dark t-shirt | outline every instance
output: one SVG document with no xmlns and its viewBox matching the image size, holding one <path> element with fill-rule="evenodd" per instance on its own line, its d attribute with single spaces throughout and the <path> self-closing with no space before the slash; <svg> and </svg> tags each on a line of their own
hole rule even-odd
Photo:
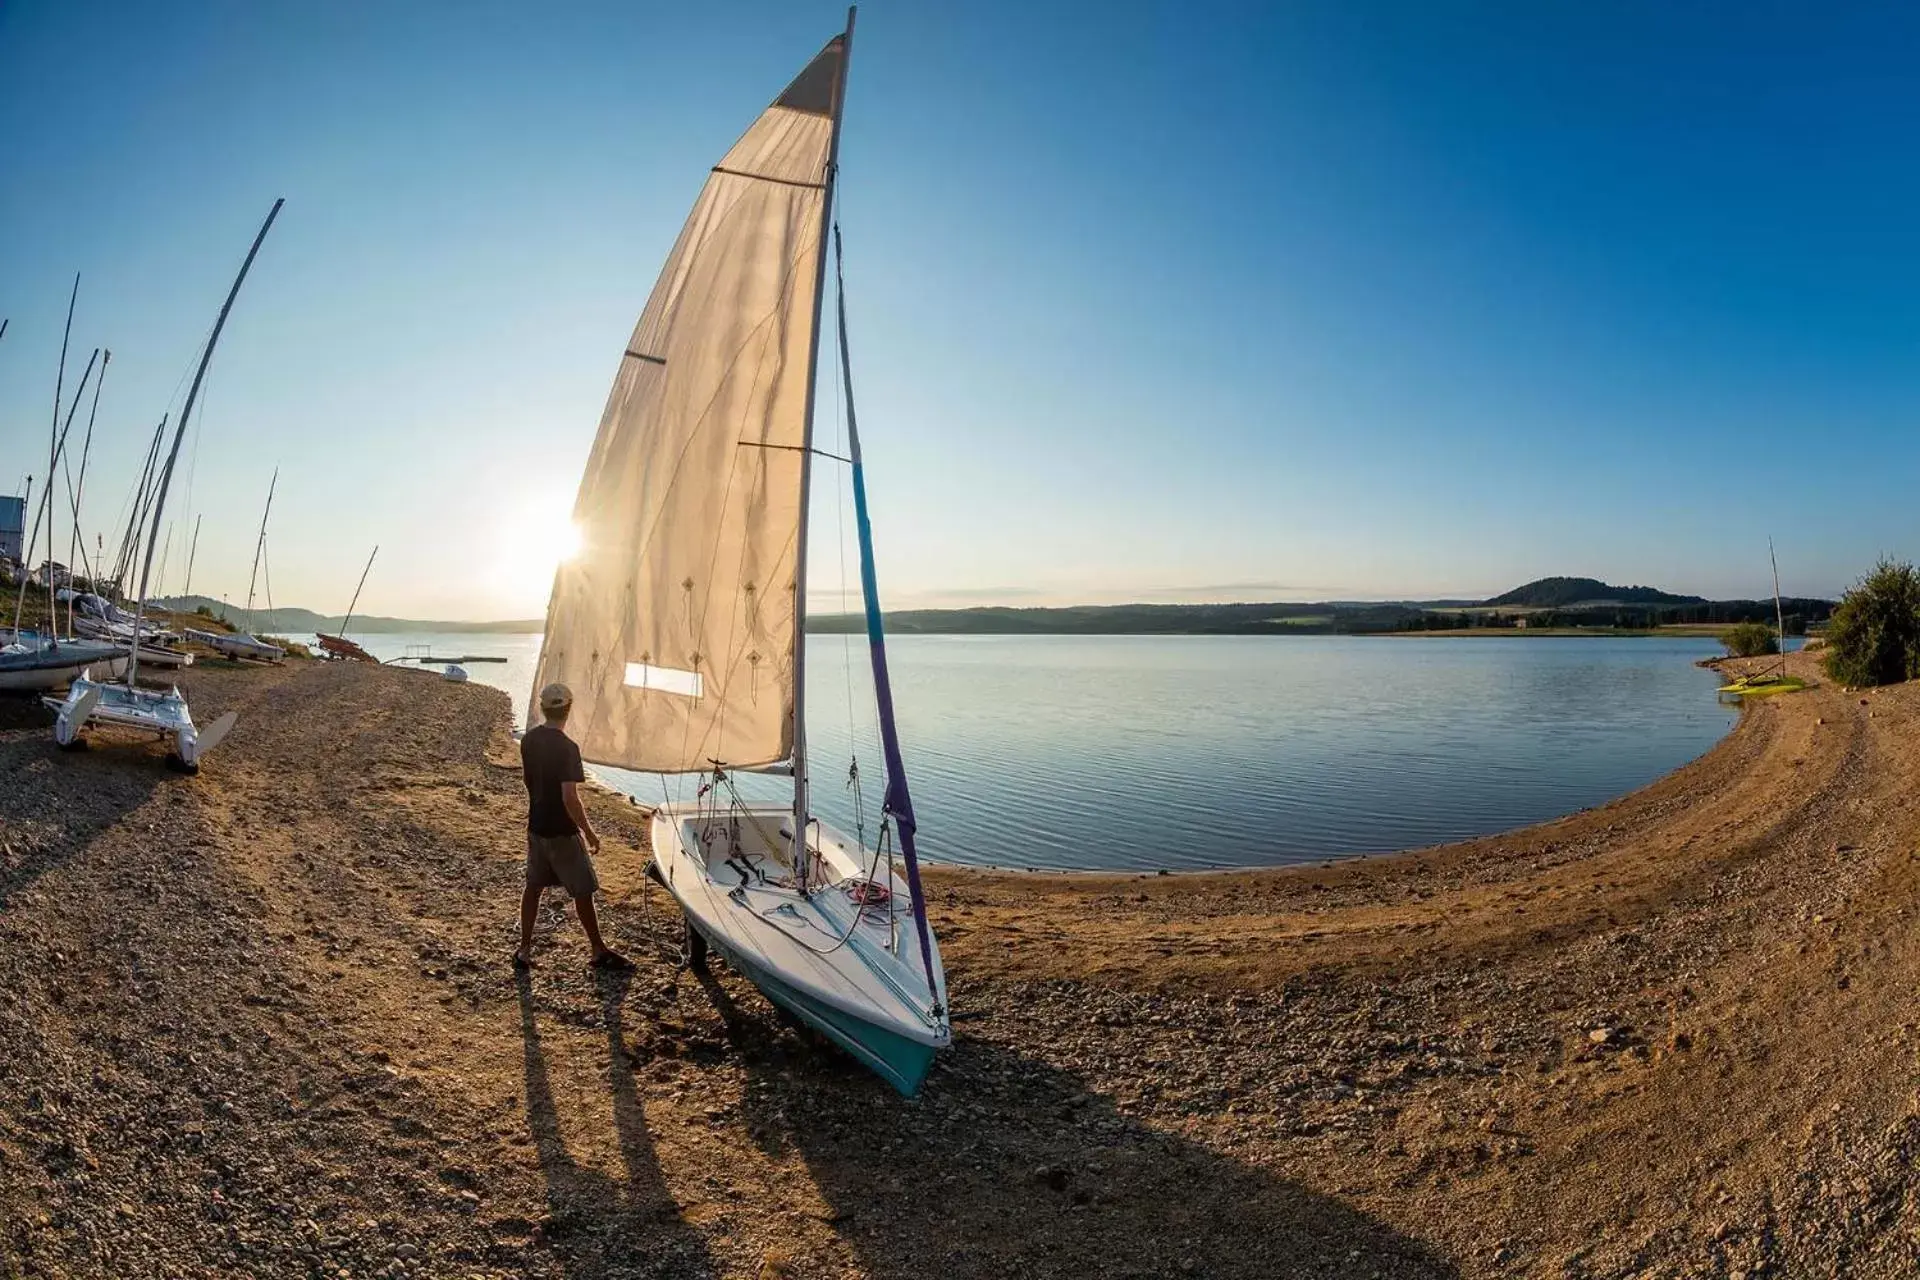
<svg viewBox="0 0 1920 1280">
<path fill-rule="evenodd" d="M 574 834 L 579 830 L 565 808 L 562 784 L 566 782 L 584 782 L 584 773 L 579 749 L 562 731 L 548 723 L 526 731 L 521 740 L 523 775 L 529 798 L 528 830 L 531 834 L 544 837 L 558 837 Z"/>
</svg>

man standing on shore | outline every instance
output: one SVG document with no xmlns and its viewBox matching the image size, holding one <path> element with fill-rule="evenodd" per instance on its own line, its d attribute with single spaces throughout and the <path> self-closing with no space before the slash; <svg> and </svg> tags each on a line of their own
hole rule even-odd
<svg viewBox="0 0 1920 1280">
<path fill-rule="evenodd" d="M 564 888 L 572 898 L 592 951 L 591 966 L 602 969 L 632 969 L 631 962 L 604 944 L 592 896 L 599 887 L 591 856 L 599 850 L 599 840 L 576 789 L 585 779 L 580 751 L 563 730 L 571 708 L 572 694 L 564 684 L 553 683 L 540 690 L 540 707 L 545 723 L 529 729 L 521 738 L 523 776 L 529 798 L 526 875 L 521 907 L 519 948 L 512 957 L 515 969 L 529 968 L 534 930 L 543 890 L 551 885 Z"/>
</svg>

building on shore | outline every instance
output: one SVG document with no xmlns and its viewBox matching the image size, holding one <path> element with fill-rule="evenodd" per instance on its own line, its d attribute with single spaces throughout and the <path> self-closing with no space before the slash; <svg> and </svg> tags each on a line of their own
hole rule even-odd
<svg viewBox="0 0 1920 1280">
<path fill-rule="evenodd" d="M 26 500 L 19 496 L 0 496 L 0 556 L 18 560 L 22 557 Z"/>
</svg>

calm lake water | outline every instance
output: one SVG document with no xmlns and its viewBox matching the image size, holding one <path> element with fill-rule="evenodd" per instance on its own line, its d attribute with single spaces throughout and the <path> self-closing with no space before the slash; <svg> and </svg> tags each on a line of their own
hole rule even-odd
<svg viewBox="0 0 1920 1280">
<path fill-rule="evenodd" d="M 1275 865 L 1418 846 L 1497 832 L 1607 802 L 1701 755 L 1731 728 L 1736 713 L 1716 700 L 1717 676 L 1691 664 L 1721 650 L 1707 638 L 994 637 L 903 636 L 889 640 L 903 743 L 926 857 L 1006 867 L 1143 869 Z M 809 640 L 810 726 L 816 810 L 851 832 L 852 792 L 843 785 L 857 743 L 871 838 L 881 773 L 862 638 L 819 635 Z M 436 655 L 493 654 L 509 661 L 469 666 L 472 679 L 508 690 L 518 718 L 528 699 L 538 635 L 415 635 L 359 636 L 369 650 L 386 658 L 427 643 Z M 645 801 L 691 797 L 686 781 L 600 770 L 607 781 Z M 791 793 L 786 781 L 742 776 L 740 790 L 756 799 Z M 849 675 L 856 694 L 849 732 Z"/>
</svg>

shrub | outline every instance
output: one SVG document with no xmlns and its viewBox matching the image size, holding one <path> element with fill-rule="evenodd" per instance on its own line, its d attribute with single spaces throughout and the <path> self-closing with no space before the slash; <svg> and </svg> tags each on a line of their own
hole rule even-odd
<svg viewBox="0 0 1920 1280">
<path fill-rule="evenodd" d="M 1742 622 L 1721 633 L 1720 640 L 1731 657 L 1750 657 L 1778 653 L 1779 647 L 1772 629 L 1759 622 Z"/>
<path fill-rule="evenodd" d="M 263 635 L 259 639 L 283 649 L 291 656 L 303 659 L 311 659 L 313 655 L 310 648 L 304 644 L 286 637 Z"/>
<path fill-rule="evenodd" d="M 1883 560 L 1842 598 L 1827 632 L 1826 670 L 1832 678 L 1846 685 L 1860 687 L 1880 685 L 1920 677 L 1920 572 L 1911 564 Z"/>
</svg>

